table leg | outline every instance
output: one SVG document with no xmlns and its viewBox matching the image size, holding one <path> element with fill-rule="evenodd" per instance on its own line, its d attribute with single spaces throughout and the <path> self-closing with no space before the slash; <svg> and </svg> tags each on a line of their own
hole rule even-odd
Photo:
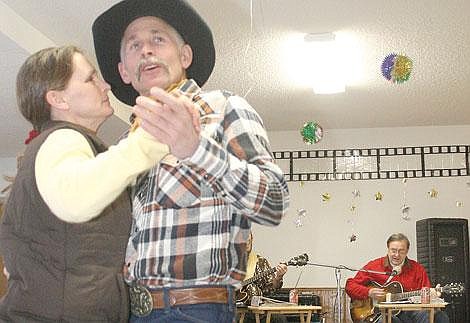
<svg viewBox="0 0 470 323">
<path fill-rule="evenodd" d="M 270 323 L 271 321 L 271 312 L 268 311 L 266 314 L 266 323 Z"/>
<path fill-rule="evenodd" d="M 299 313 L 300 323 L 305 323 L 304 313 L 303 315 L 303 313 Z"/>
<path fill-rule="evenodd" d="M 388 309 L 381 309 L 380 312 L 381 310 L 381 315 L 383 320 L 385 321 L 386 318 L 387 323 L 391 323 L 392 321 L 392 310 L 390 309 L 386 310 Z"/>
<path fill-rule="evenodd" d="M 435 315 L 434 310 L 434 308 L 431 308 L 430 311 L 429 315 L 430 317 L 429 316 L 430 323 L 434 323 L 434 313 Z"/>
<path fill-rule="evenodd" d="M 255 314 L 256 323 L 260 323 L 260 314 L 258 313 Z"/>
<path fill-rule="evenodd" d="M 307 316 L 306 323 L 311 323 L 311 321 L 312 311 L 308 311 Z"/>
<path fill-rule="evenodd" d="M 239 323 L 244 323 L 245 314 L 247 313 L 243 312 L 241 313 L 240 314 Z"/>
</svg>

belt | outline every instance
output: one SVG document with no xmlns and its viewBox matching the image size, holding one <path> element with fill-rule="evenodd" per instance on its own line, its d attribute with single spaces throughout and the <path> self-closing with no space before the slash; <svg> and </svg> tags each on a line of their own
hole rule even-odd
<svg viewBox="0 0 470 323">
<path fill-rule="evenodd" d="M 168 306 L 174 306 L 209 303 L 217 303 L 226 304 L 229 302 L 228 291 L 226 287 L 200 287 L 188 288 L 168 289 L 164 292 L 163 290 L 151 291 L 140 285 L 134 285 L 130 287 L 131 309 L 132 313 L 138 316 L 146 316 L 154 309 L 161 309 L 165 308 L 165 301 L 164 296 L 166 291 L 168 298 Z"/>
<path fill-rule="evenodd" d="M 173 306 L 207 303 L 228 303 L 228 292 L 226 288 L 222 287 L 209 287 L 205 288 L 199 287 L 201 288 L 192 288 L 172 289 L 168 290 L 169 301 L 169 305 Z M 164 298 L 164 291 L 151 291 L 153 302 L 153 309 L 160 309 L 165 307 Z"/>
</svg>

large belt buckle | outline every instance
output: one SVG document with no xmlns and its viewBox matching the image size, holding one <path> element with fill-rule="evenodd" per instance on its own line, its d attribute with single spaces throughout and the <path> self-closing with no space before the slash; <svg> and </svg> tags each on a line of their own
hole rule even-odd
<svg viewBox="0 0 470 323">
<path fill-rule="evenodd" d="M 133 314 L 137 316 L 142 317 L 149 315 L 153 309 L 153 299 L 151 294 L 149 290 L 143 286 L 133 283 L 129 288 L 130 303 L 132 315 Z"/>
</svg>

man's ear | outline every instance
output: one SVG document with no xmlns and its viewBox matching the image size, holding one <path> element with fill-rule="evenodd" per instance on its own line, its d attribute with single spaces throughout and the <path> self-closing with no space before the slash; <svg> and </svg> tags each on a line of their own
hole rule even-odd
<svg viewBox="0 0 470 323">
<path fill-rule="evenodd" d="M 66 110 L 68 109 L 68 105 L 65 99 L 62 91 L 52 90 L 50 90 L 46 92 L 45 98 L 49 105 L 53 108 L 55 108 L 61 110 Z"/>
<path fill-rule="evenodd" d="M 182 65 L 184 69 L 188 69 L 191 64 L 193 59 L 193 55 L 192 48 L 187 44 L 186 44 L 182 46 L 180 54 L 181 62 Z"/>
<path fill-rule="evenodd" d="M 119 75 L 120 73 L 121 78 L 125 84 L 130 84 L 131 82 L 131 78 L 125 68 L 124 64 L 121 62 L 119 62 L 118 65 Z"/>
</svg>

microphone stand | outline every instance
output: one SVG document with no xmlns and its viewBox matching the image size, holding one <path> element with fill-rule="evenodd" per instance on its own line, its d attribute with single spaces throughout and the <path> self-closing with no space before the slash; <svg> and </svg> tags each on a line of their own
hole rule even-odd
<svg viewBox="0 0 470 323">
<path fill-rule="evenodd" d="M 369 270 L 363 268 L 359 269 L 350 268 L 343 265 L 328 265 L 308 262 L 307 261 L 306 265 L 321 267 L 331 268 L 335 268 L 336 284 L 336 318 L 335 322 L 341 323 L 342 306 L 341 305 L 341 285 L 340 287 L 341 279 L 341 270 L 344 269 L 351 271 L 359 272 L 363 272 L 388 275 L 393 275 L 394 273 Z"/>
</svg>

